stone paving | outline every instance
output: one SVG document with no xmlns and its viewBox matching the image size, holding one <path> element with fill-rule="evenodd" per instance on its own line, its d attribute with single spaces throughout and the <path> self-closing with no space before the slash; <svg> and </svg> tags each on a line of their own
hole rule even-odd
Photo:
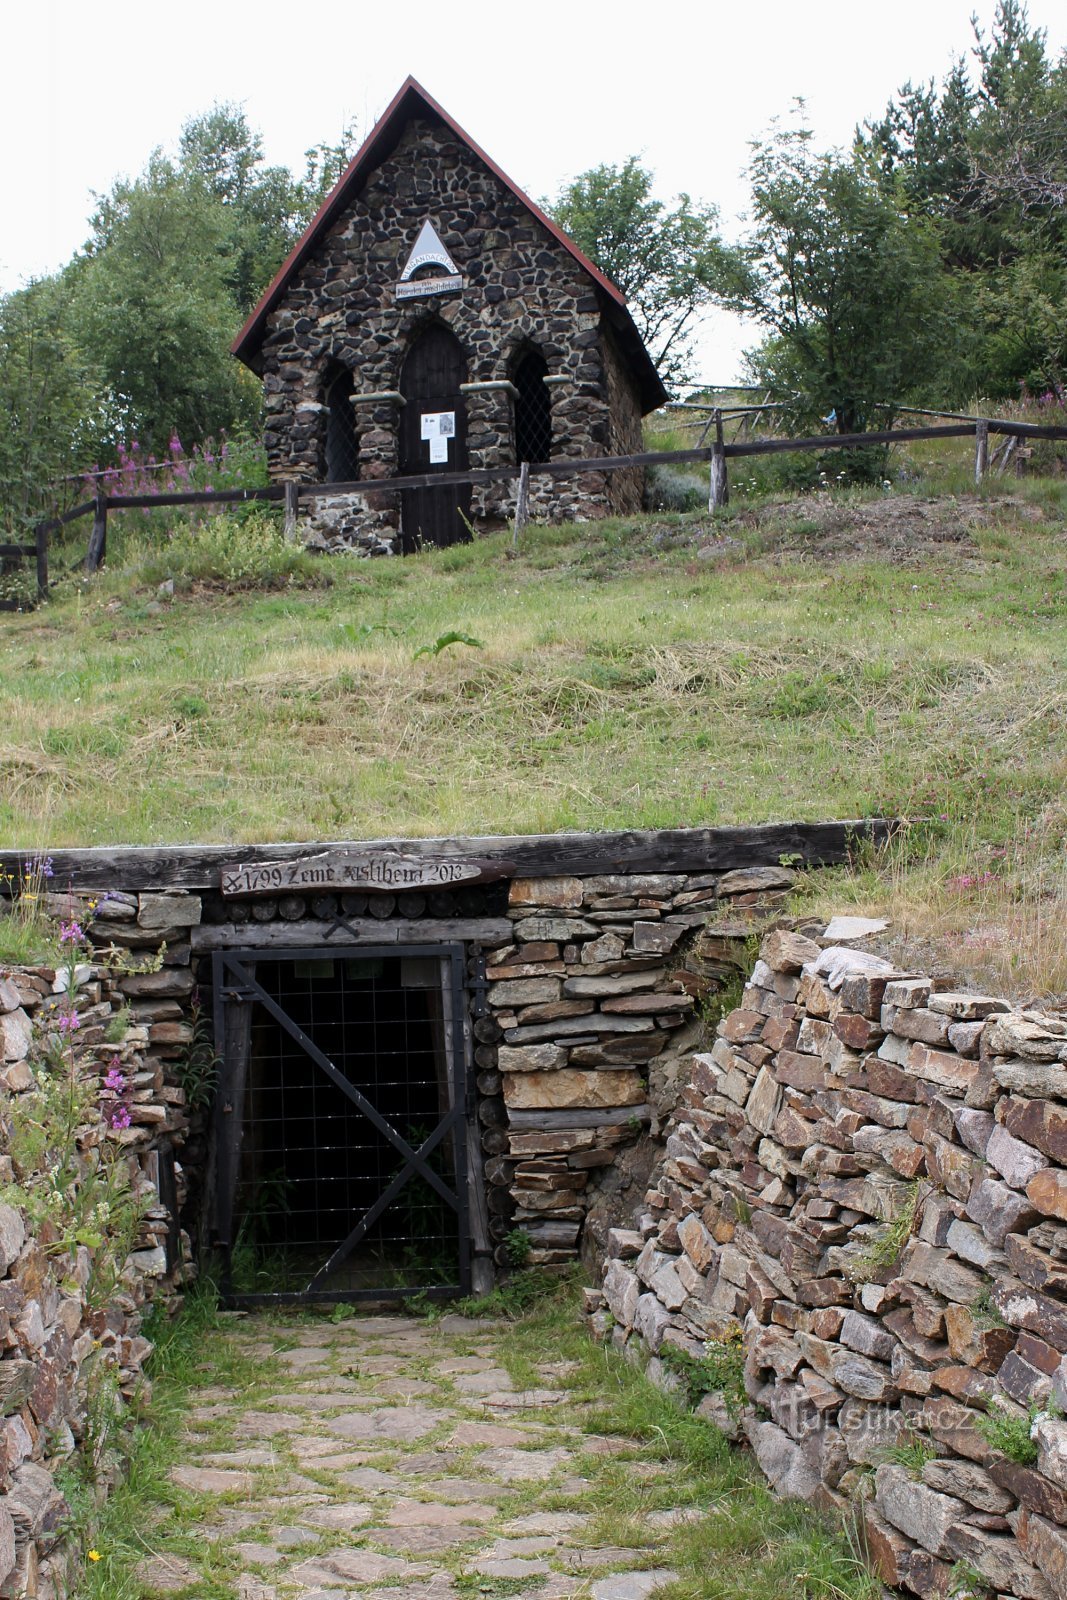
<svg viewBox="0 0 1067 1600">
<path fill-rule="evenodd" d="M 677 1576 L 669 1564 L 669 1542 L 676 1525 L 698 1514 L 671 1501 L 670 1467 L 646 1459 L 629 1440 L 583 1432 L 580 1414 L 593 1400 L 567 1388 L 569 1364 L 547 1361 L 536 1368 L 536 1384 L 520 1389 L 505 1368 L 508 1326 L 447 1315 L 436 1322 L 385 1316 L 352 1317 L 339 1322 L 250 1318 L 234 1321 L 232 1338 L 260 1369 L 263 1381 L 238 1393 L 205 1384 L 187 1418 L 183 1459 L 170 1474 L 180 1494 L 176 1510 L 160 1508 L 159 1537 L 139 1569 L 143 1595 L 232 1595 L 238 1600 L 490 1600 L 526 1594 L 539 1600 L 642 1600 Z M 602 1485 L 625 1461 L 627 1471 L 650 1486 L 641 1513 L 612 1519 Z M 166 1553 L 167 1532 L 184 1528 L 183 1555 Z"/>
</svg>

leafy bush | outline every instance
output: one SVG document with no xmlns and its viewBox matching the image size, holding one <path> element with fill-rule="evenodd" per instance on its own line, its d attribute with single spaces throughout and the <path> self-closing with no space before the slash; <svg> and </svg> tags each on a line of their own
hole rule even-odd
<svg viewBox="0 0 1067 1600">
<path fill-rule="evenodd" d="M 708 488 L 684 470 L 667 465 L 653 465 L 647 469 L 645 493 L 645 509 L 652 511 L 686 512 L 703 509 L 707 504 Z"/>
<path fill-rule="evenodd" d="M 172 579 L 179 588 L 194 582 L 213 583 L 235 588 L 278 587 L 291 583 L 329 583 L 327 570 L 301 547 L 285 541 L 275 516 L 258 508 L 242 514 L 230 512 L 203 521 L 194 526 L 179 528 L 162 548 L 158 543 L 131 542 L 126 554 L 125 570 L 142 582 L 153 585 Z"/>
</svg>

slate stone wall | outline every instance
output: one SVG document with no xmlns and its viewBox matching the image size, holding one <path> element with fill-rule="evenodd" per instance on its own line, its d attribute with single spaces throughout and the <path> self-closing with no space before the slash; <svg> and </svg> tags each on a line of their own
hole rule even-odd
<svg viewBox="0 0 1067 1600">
<path fill-rule="evenodd" d="M 789 869 L 759 867 L 712 874 L 627 873 L 516 880 L 510 885 L 508 915 L 514 928 L 511 942 L 487 954 L 490 1016 L 481 1027 L 476 1055 L 487 1130 L 483 1136 L 493 1232 L 501 1239 L 516 1229 L 528 1235 L 534 1265 L 562 1264 L 603 1244 L 611 1212 L 625 1201 L 631 1155 L 673 1110 L 680 1078 L 704 1029 L 697 1014 L 699 999 L 713 992 L 741 967 L 746 936 L 786 893 L 794 878 Z M 497 1260 L 508 1260 L 502 1245 Z"/>
<path fill-rule="evenodd" d="M 80 970 L 76 1070 L 94 1084 L 117 1064 L 128 1087 L 123 1096 L 130 1125 L 116 1128 L 97 1118 L 76 1130 L 77 1151 L 87 1171 L 103 1144 L 128 1163 L 131 1185 L 144 1207 L 137 1236 L 115 1291 L 102 1297 L 94 1284 L 95 1251 L 82 1244 L 70 1251 L 57 1248 L 59 1235 L 50 1220 L 36 1224 L 9 1193 L 0 1207 L 0 1595 L 53 1600 L 67 1593 L 81 1555 L 63 1536 L 71 1514 L 60 1484 L 76 1452 L 97 1450 L 89 1418 L 97 1397 L 113 1391 L 119 1409 L 111 1424 L 119 1430 L 124 1405 L 145 1389 L 144 1364 L 152 1348 L 140 1329 L 148 1301 L 173 1295 L 183 1273 L 181 1252 L 172 1251 L 176 1224 L 161 1196 L 162 1172 L 188 1131 L 183 1092 L 170 1069 L 185 1029 L 157 999 L 143 999 L 144 987 L 166 983 L 165 973 L 126 978 L 108 966 L 89 964 Z M 0 1177 L 7 1186 L 18 1177 L 6 1148 L 8 1132 L 41 1067 L 40 1043 L 65 987 L 53 968 L 0 968 Z M 103 1494 L 116 1473 L 116 1460 L 104 1452 L 87 1473 Z M 137 901 L 119 896 L 110 908 L 136 925 Z M 178 1202 L 185 1196 L 180 1165 L 173 1191 Z"/>
<path fill-rule="evenodd" d="M 746 1439 L 771 1482 L 781 1494 L 862 1513 L 871 1560 L 884 1582 L 926 1599 L 961 1592 L 1050 1600 L 1067 1594 L 1067 1138 L 1067 1018 L 1014 1009 L 998 998 L 960 992 L 856 950 L 778 930 L 766 939 L 739 1008 L 722 1021 L 713 1048 L 695 1053 L 660 1163 L 632 1226 L 612 1232 L 597 1326 L 618 1344 L 651 1355 L 653 1376 L 670 1385 L 669 1346 L 696 1357 L 741 1329 L 748 1406 L 736 1421 L 713 1396 L 703 1403 L 710 1416 Z M 991 1439 L 984 1417 L 1006 1417 L 1013 1441 Z"/>
<path fill-rule="evenodd" d="M 423 326 L 436 320 L 451 328 L 465 351 L 468 383 L 507 382 L 523 349 L 535 346 L 547 361 L 552 395 L 553 457 L 587 458 L 608 453 L 613 440 L 640 438 L 640 412 L 633 383 L 604 326 L 594 285 L 572 257 L 450 130 L 435 122 L 412 121 L 392 154 L 375 170 L 355 204 L 337 221 L 268 318 L 262 352 L 268 462 L 272 480 L 322 481 L 325 438 L 324 380 L 340 366 L 354 370 L 361 481 L 370 483 L 397 473 L 399 404 L 393 399 L 360 401 L 358 396 L 398 391 L 403 357 Z M 429 217 L 466 281 L 461 295 L 396 302 L 395 286 L 418 228 Z M 485 467 L 514 463 L 512 405 L 506 389 L 473 391 L 466 396 L 470 466 Z M 559 518 L 598 516 L 636 503 L 634 485 L 612 492 L 604 474 L 587 474 L 536 485 L 532 510 Z M 382 489 L 365 495 L 365 528 L 373 530 L 397 525 L 397 496 Z M 478 516 L 505 515 L 514 502 L 507 484 L 476 489 L 473 508 Z"/>
</svg>

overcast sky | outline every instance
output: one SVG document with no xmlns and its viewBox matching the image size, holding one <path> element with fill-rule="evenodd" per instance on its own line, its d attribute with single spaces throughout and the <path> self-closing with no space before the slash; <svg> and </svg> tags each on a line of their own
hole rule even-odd
<svg viewBox="0 0 1067 1600">
<path fill-rule="evenodd" d="M 411 72 L 522 187 L 535 197 L 553 194 L 564 180 L 593 165 L 637 155 L 655 171 L 658 192 L 667 199 L 682 190 L 719 206 L 728 235 L 744 208 L 746 146 L 800 95 L 821 146 L 847 145 L 857 122 L 877 115 L 903 81 L 940 77 L 971 44 L 971 11 L 989 25 L 995 0 L 806 0 L 729 0 L 616 1 L 612 5 L 546 0 L 530 7 L 503 0 L 346 0 L 302 6 L 289 0 L 183 0 L 175 6 L 123 0 L 8 0 L 3 9 L 6 67 L 0 107 L 0 290 L 60 266 L 84 242 L 93 191 L 106 191 L 118 175 L 138 173 L 154 145 L 174 147 L 182 122 L 223 99 L 238 102 L 264 137 L 267 159 L 301 169 L 307 147 L 336 137 L 351 118 L 365 132 Z M 701 376 L 721 383 L 737 376 L 740 350 L 753 339 L 730 316 L 714 317 L 701 338 Z M 1065 0 L 1030 0 L 1031 21 L 1046 28 L 1055 54 L 1067 47 Z"/>
</svg>

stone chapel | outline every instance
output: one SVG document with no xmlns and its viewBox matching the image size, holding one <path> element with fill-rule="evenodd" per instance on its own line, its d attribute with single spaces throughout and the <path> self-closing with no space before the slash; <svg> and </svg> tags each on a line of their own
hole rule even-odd
<svg viewBox="0 0 1067 1600">
<path fill-rule="evenodd" d="M 263 379 L 266 415 L 265 440 L 271 480 L 338 485 L 337 494 L 317 500 L 319 521 L 353 545 L 405 551 L 467 539 L 473 524 L 506 518 L 514 505 L 514 478 L 469 486 L 388 490 L 389 478 L 505 467 L 572 459 L 578 461 L 641 451 L 641 417 L 665 401 L 666 392 L 619 290 L 417 83 L 408 78 L 273 280 L 232 347 L 235 355 Z M 642 470 L 587 471 L 531 477 L 531 511 L 554 520 L 590 518 L 640 509 Z"/>
</svg>

